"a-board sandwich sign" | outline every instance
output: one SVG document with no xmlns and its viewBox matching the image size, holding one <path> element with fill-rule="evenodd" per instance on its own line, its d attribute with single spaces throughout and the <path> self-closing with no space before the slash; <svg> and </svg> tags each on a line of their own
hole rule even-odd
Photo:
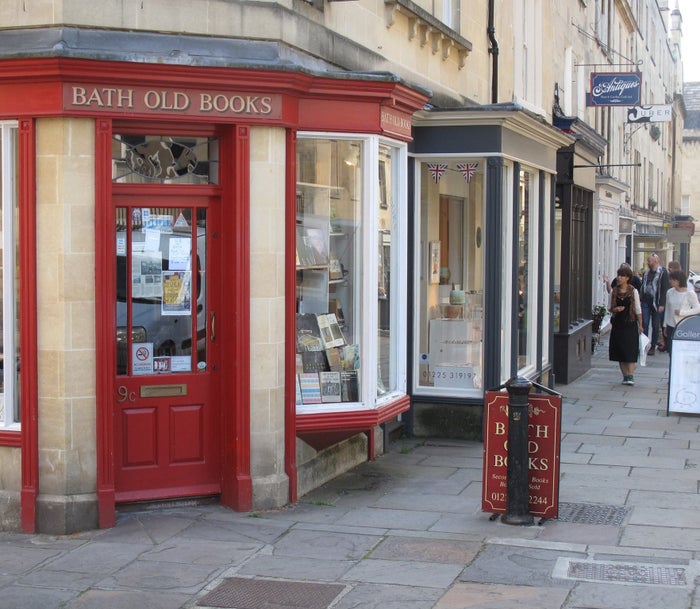
<svg viewBox="0 0 700 609">
<path fill-rule="evenodd" d="M 680 320 L 677 325 L 673 336 L 670 366 L 668 400 L 668 412 L 700 414 L 700 315 L 697 314 Z"/>
<path fill-rule="evenodd" d="M 549 519 L 558 517 L 561 422 L 561 396 L 530 393 L 528 399 L 529 513 Z M 508 407 L 509 397 L 507 392 L 491 391 L 485 394 L 485 426 L 482 492 L 482 511 L 496 513 L 505 513 L 507 496 Z"/>
</svg>

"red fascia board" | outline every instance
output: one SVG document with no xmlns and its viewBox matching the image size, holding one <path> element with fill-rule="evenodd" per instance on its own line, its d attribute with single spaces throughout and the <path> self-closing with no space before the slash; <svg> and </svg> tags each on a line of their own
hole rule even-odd
<svg viewBox="0 0 700 609">
<path fill-rule="evenodd" d="M 297 116 L 297 101 L 305 110 L 299 110 L 300 128 L 343 128 L 361 131 L 378 131 L 379 119 L 365 112 L 372 106 L 387 106 L 409 114 L 423 107 L 428 98 L 422 93 L 395 81 L 369 80 L 346 78 L 327 78 L 296 72 L 274 70 L 213 67 L 199 67 L 105 61 L 67 58 L 29 58 L 3 60 L 0 78 L 3 94 L 0 98 L 0 114 L 62 114 L 62 84 L 66 82 L 80 82 L 86 84 L 106 84 L 111 87 L 123 85 L 161 87 L 215 88 L 225 90 L 249 90 L 259 92 L 274 92 L 285 95 L 283 123 L 295 125 Z M 353 104 L 353 112 L 344 112 L 344 107 L 322 108 L 331 101 L 343 104 Z M 358 117 L 337 121 L 346 114 L 362 114 L 364 121 Z"/>
</svg>

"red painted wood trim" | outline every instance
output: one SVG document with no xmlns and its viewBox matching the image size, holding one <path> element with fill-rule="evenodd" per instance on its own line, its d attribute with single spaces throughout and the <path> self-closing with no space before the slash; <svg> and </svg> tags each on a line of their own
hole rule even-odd
<svg viewBox="0 0 700 609">
<path fill-rule="evenodd" d="M 230 400 L 223 394 L 223 433 L 224 453 L 221 503 L 239 511 L 252 510 L 252 483 L 250 465 L 250 240 L 250 127 L 238 125 L 233 130 L 232 155 L 221 157 L 231 159 L 233 182 L 229 185 L 225 180 L 222 185 L 226 194 L 223 204 L 222 233 L 227 254 L 231 255 L 231 266 L 224 279 L 223 304 L 230 326 L 225 338 L 231 340 L 232 361 L 222 361 L 222 373 L 236 380 L 229 384 L 231 392 Z"/>
<path fill-rule="evenodd" d="M 297 415 L 297 432 L 320 430 L 341 430 L 345 429 L 363 431 L 392 419 L 410 408 L 410 396 L 403 396 L 388 404 L 378 408 L 359 411 L 353 411 L 306 414 Z"/>
<path fill-rule="evenodd" d="M 298 498 L 298 481 L 296 461 L 296 336 L 296 196 L 296 150 L 297 140 L 295 131 L 288 130 L 286 136 L 286 199 L 285 244 L 285 368 L 284 380 L 285 384 L 285 469 L 289 482 L 289 503 L 295 503 Z"/>
<path fill-rule="evenodd" d="M 105 88 L 145 87 L 164 90 L 187 89 L 204 91 L 208 89 L 234 94 L 240 92 L 281 96 L 281 113 L 274 117 L 262 115 L 237 115 L 224 113 L 175 117 L 172 110 L 136 114 L 126 109 L 109 109 L 109 118 L 153 120 L 186 120 L 192 123 L 206 124 L 217 123 L 278 124 L 304 130 L 320 129 L 345 130 L 369 133 L 383 133 L 406 140 L 410 140 L 410 115 L 425 105 L 428 95 L 393 80 L 371 80 L 356 78 L 329 78 L 300 72 L 214 67 L 145 64 L 55 57 L 48 58 L 10 59 L 3 62 L 3 70 L 0 76 L 0 117 L 63 115 L 76 116 L 105 116 L 105 107 L 97 111 L 89 107 L 63 108 L 63 84 L 68 83 Z M 383 107 L 409 122 L 406 130 L 382 122 Z"/>
<path fill-rule="evenodd" d="M 112 286 L 116 285 L 116 272 L 111 262 L 116 228 L 111 197 L 111 147 L 112 123 L 110 119 L 98 119 L 95 127 L 95 284 L 96 380 L 97 479 L 98 523 L 101 528 L 114 526 L 116 520 L 114 466 L 114 434 L 112 397 L 114 393 L 113 379 L 116 368 L 114 334 L 116 323 Z"/>
<path fill-rule="evenodd" d="M 0 446 L 22 447 L 22 436 L 21 431 L 0 431 Z"/>
<path fill-rule="evenodd" d="M 19 123 L 19 207 L 20 333 L 21 372 L 20 377 L 21 444 L 21 526 L 24 533 L 33 533 L 36 529 L 36 504 L 39 482 L 38 449 L 38 386 L 37 363 L 37 288 L 36 284 L 37 268 L 36 239 L 36 128 L 33 119 L 21 119 Z"/>
</svg>

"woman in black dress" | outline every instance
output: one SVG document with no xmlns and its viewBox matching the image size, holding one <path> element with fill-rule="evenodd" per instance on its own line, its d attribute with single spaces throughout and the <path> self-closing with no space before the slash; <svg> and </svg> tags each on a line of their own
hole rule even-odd
<svg viewBox="0 0 700 609">
<path fill-rule="evenodd" d="M 630 284 L 633 274 L 630 267 L 622 266 L 617 270 L 617 282 L 611 293 L 610 309 L 612 329 L 609 344 L 609 360 L 618 362 L 623 376 L 623 385 L 634 385 L 634 372 L 639 354 L 639 335 L 642 331 L 642 314 L 640 300 L 638 291 Z"/>
</svg>

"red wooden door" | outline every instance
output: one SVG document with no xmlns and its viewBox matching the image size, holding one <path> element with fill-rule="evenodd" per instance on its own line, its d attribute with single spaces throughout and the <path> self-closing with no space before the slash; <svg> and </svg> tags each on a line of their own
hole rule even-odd
<svg viewBox="0 0 700 609">
<path fill-rule="evenodd" d="M 221 492 L 221 467 L 216 367 L 217 352 L 216 333 L 217 292 L 209 278 L 216 277 L 220 262 L 214 228 L 218 214 L 218 198 L 205 196 L 137 196 L 115 196 L 116 258 L 116 358 L 114 408 L 115 497 L 117 502 L 217 494 Z"/>
</svg>

